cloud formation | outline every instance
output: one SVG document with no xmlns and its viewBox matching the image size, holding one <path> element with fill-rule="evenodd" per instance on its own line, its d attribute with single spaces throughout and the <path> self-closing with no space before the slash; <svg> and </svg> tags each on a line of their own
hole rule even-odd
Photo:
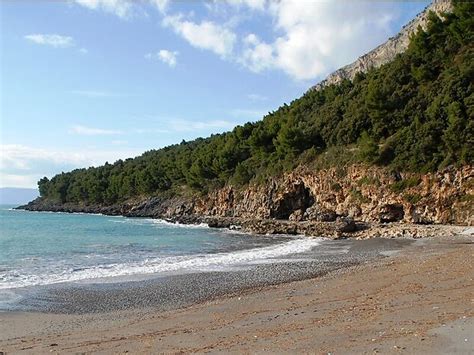
<svg viewBox="0 0 474 355">
<path fill-rule="evenodd" d="M 199 23 L 193 22 L 189 20 L 185 20 L 182 14 L 171 16 L 166 16 L 163 20 L 163 25 L 172 29 L 177 34 L 184 38 L 188 43 L 197 48 L 209 50 L 223 58 L 229 57 L 232 53 L 237 37 L 232 31 L 225 27 L 210 21 L 203 21 Z"/>
<path fill-rule="evenodd" d="M 130 16 L 132 11 L 133 5 L 130 1 L 126 0 L 75 0 L 76 3 L 92 10 L 101 10 L 110 13 L 114 14 L 121 18 L 126 18 Z"/>
<path fill-rule="evenodd" d="M 149 53 L 145 55 L 146 60 L 147 59 L 154 60 L 158 60 L 166 64 L 171 67 L 175 67 L 177 63 L 177 57 L 179 53 L 176 51 L 171 51 L 163 49 L 156 53 Z"/>
<path fill-rule="evenodd" d="M 37 181 L 44 176 L 50 177 L 62 171 L 69 171 L 76 168 L 103 165 L 106 161 L 113 162 L 119 159 L 123 159 L 135 156 L 141 152 L 130 150 L 118 150 L 116 145 L 111 151 L 94 149 L 68 150 L 62 149 L 58 150 L 42 149 L 34 147 L 17 144 L 0 144 L 0 187 L 26 187 L 31 188 L 37 186 Z"/>
<path fill-rule="evenodd" d="M 240 65 L 255 73 L 271 70 L 281 70 L 296 81 L 322 79 L 332 71 L 355 60 L 359 56 L 381 43 L 392 34 L 390 27 L 398 12 L 397 3 L 365 1 L 350 2 L 341 0 L 325 1 L 317 1 L 281 0 L 277 1 L 261 0 L 216 0 L 202 5 L 209 10 L 198 15 L 194 14 L 172 13 L 170 0 L 145 0 L 138 2 L 127 0 L 74 0 L 79 4 L 89 8 L 113 13 L 122 18 L 129 17 L 133 9 L 148 4 L 153 6 L 163 15 L 162 24 L 184 39 L 193 47 L 213 52 L 221 58 Z M 249 31 L 241 25 L 251 18 L 257 19 L 271 30 L 265 34 Z M 172 52 L 163 52 L 158 58 L 172 67 L 177 64 Z"/>
<path fill-rule="evenodd" d="M 134 14 L 140 3 L 148 3 L 155 7 L 160 13 L 165 13 L 169 4 L 170 0 L 149 0 L 145 1 L 119 0 L 74 0 L 77 4 L 87 8 L 91 10 L 99 10 L 103 11 L 107 13 L 113 14 L 123 19 L 127 19 L 132 18 Z"/>
<path fill-rule="evenodd" d="M 123 133 L 122 131 L 117 130 L 113 130 L 96 128 L 88 127 L 80 125 L 75 125 L 71 127 L 71 133 L 82 135 L 92 136 L 101 135 L 119 135 Z"/>
<path fill-rule="evenodd" d="M 51 46 L 57 48 L 65 48 L 69 47 L 74 46 L 74 41 L 72 37 L 68 36 L 64 36 L 56 34 L 32 34 L 23 36 L 25 39 L 40 45 L 44 45 Z"/>
<path fill-rule="evenodd" d="M 266 0 L 225 0 L 225 2 L 233 6 L 246 6 L 254 10 L 264 10 L 267 2 Z M 214 0 L 214 2 L 218 2 L 220 0 Z"/>
<path fill-rule="evenodd" d="M 393 18 L 394 8 L 387 3 L 361 2 L 353 3 L 342 1 L 327 1 L 309 2 L 290 0 L 269 3 L 268 12 L 273 19 L 275 33 L 281 33 L 271 42 L 262 41 L 256 34 L 248 34 L 243 41 L 244 47 L 241 62 L 252 71 L 259 72 L 268 69 L 280 69 L 296 80 L 305 80 L 317 78 L 355 59 L 359 55 L 370 49 L 388 37 L 390 29 L 389 25 Z"/>
</svg>

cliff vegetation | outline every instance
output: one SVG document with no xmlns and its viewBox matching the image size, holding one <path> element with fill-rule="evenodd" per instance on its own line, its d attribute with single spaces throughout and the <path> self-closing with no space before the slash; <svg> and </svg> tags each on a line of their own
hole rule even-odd
<svg viewBox="0 0 474 355">
<path fill-rule="evenodd" d="M 395 172 L 424 173 L 437 171 L 451 165 L 460 166 L 473 164 L 474 151 L 474 100 L 473 89 L 474 67 L 474 4 L 469 2 L 454 2 L 452 12 L 439 17 L 431 12 L 426 30 L 420 29 L 411 39 L 408 48 L 391 62 L 365 73 L 357 74 L 353 80 L 345 80 L 336 85 L 329 85 L 319 90 L 310 90 L 302 97 L 268 114 L 260 121 L 239 126 L 230 132 L 146 152 L 139 157 L 92 168 L 75 170 L 39 180 L 39 190 L 43 199 L 63 203 L 111 205 L 142 196 L 170 196 L 206 194 L 228 185 L 243 186 L 251 182 L 258 183 L 292 170 L 301 165 L 315 172 L 319 169 L 345 166 L 358 163 L 382 167 Z M 414 200 L 421 198 L 414 192 L 405 198 Z M 408 186 L 393 186 L 393 191 L 404 190 Z M 354 191 L 354 199 L 362 198 Z"/>
</svg>

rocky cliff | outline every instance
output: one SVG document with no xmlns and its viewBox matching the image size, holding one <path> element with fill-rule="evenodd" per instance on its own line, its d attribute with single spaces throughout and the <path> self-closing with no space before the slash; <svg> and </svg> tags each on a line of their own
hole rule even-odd
<svg viewBox="0 0 474 355">
<path fill-rule="evenodd" d="M 380 167 L 355 165 L 316 171 L 301 167 L 292 172 L 259 185 L 254 184 L 244 188 L 229 186 L 211 192 L 205 196 L 183 197 L 151 197 L 127 201 L 126 203 L 110 206 L 89 206 L 69 204 L 55 204 L 43 199 L 38 199 L 23 207 L 29 210 L 40 210 L 74 212 L 91 212 L 125 216 L 162 218 L 187 223 L 205 222 L 214 227 L 229 227 L 236 225 L 257 233 L 299 233 L 311 235 L 330 235 L 356 231 L 367 226 L 381 223 L 400 222 L 407 224 L 443 224 L 474 225 L 474 166 L 465 166 L 459 169 L 449 168 L 439 172 L 426 174 L 396 173 Z"/>
<path fill-rule="evenodd" d="M 435 224 L 451 224 L 474 225 L 474 167 L 468 166 L 461 169 L 450 168 L 439 172 L 421 175 L 393 173 L 381 168 L 356 165 L 345 168 L 336 168 L 315 172 L 302 168 L 288 174 L 282 178 L 273 180 L 262 186 L 251 186 L 244 190 L 237 190 L 230 186 L 214 192 L 193 202 L 192 212 L 201 215 L 242 217 L 246 218 L 277 219 L 299 221 L 311 220 L 324 222 L 333 221 L 339 216 L 349 217 L 366 222 L 391 222 L 402 221 L 408 223 Z M 177 211 L 169 211 L 172 216 Z"/>
<path fill-rule="evenodd" d="M 433 0 L 432 4 L 406 25 L 403 28 L 397 35 L 368 53 L 362 56 L 352 63 L 337 70 L 312 88 L 318 90 L 328 85 L 340 83 L 343 79 L 353 79 L 357 73 L 364 73 L 373 68 L 377 68 L 393 60 L 397 54 L 404 52 L 408 48 L 410 37 L 420 27 L 426 29 L 428 14 L 431 10 L 437 14 L 447 13 L 452 11 L 452 7 L 451 0 Z"/>
</svg>

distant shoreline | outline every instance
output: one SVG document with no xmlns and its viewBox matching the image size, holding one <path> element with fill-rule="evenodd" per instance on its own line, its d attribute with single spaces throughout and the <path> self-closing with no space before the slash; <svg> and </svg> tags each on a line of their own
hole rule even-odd
<svg viewBox="0 0 474 355">
<path fill-rule="evenodd" d="M 16 207 L 13 209 L 34 212 L 73 213 L 124 217 L 135 218 L 150 218 L 183 225 L 207 225 L 211 228 L 219 228 L 235 230 L 257 235 L 270 234 L 305 235 L 310 237 L 314 236 L 335 239 L 353 238 L 357 239 L 384 238 L 408 238 L 414 239 L 432 237 L 440 235 L 457 235 L 473 227 L 462 225 L 424 224 L 417 224 L 400 222 L 382 223 L 361 222 L 350 218 L 342 217 L 333 222 L 307 221 L 294 221 L 269 219 L 210 216 L 184 215 L 171 217 L 159 216 L 143 213 L 132 213 L 128 212 L 118 213 L 118 206 L 110 207 L 91 206 L 81 207 L 71 205 L 67 206 L 46 206 L 30 204 Z"/>
</svg>

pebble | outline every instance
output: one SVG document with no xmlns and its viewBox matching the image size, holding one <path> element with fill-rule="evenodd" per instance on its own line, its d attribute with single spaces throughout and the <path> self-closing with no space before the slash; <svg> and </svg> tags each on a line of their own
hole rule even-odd
<svg viewBox="0 0 474 355">
<path fill-rule="evenodd" d="M 76 314 L 99 313 L 124 310 L 143 310 L 145 315 L 150 308 L 161 311 L 176 309 L 211 300 L 231 294 L 235 295 L 243 290 L 317 277 L 334 270 L 359 264 L 378 258 L 382 258 L 381 252 L 399 249 L 412 243 L 407 240 L 372 239 L 364 241 L 345 240 L 339 241 L 323 241 L 315 248 L 309 252 L 285 256 L 285 261 L 265 264 L 252 265 L 242 270 L 223 272 L 200 272 L 152 278 L 142 281 L 101 284 L 61 284 L 39 287 L 34 293 L 26 294 L 15 310 L 42 311 L 54 313 Z"/>
</svg>

